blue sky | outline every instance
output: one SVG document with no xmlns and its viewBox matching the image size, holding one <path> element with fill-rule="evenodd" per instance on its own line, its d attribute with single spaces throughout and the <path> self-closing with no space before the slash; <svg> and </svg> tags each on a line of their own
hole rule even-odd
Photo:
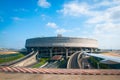
<svg viewBox="0 0 120 80">
<path fill-rule="evenodd" d="M 63 36 L 76 37 L 90 38 L 97 39 L 99 44 L 99 48 L 120 49 L 120 41 L 119 43 L 120 37 L 119 38 L 120 32 L 120 0 L 0 0 L 0 48 L 24 48 L 25 44 L 25 40 L 29 38 L 40 37 L 56 36 L 58 34 L 62 34 Z"/>
</svg>

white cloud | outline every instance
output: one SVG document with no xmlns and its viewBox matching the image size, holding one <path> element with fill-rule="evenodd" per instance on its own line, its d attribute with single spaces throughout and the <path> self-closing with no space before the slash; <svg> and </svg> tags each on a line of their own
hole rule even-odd
<svg viewBox="0 0 120 80">
<path fill-rule="evenodd" d="M 105 19 L 106 18 L 102 16 L 104 15 L 97 15 L 94 17 L 92 17 L 87 20 L 86 23 L 90 24 L 94 24 L 103 22 Z M 103 20 L 103 18 L 104 18 L 104 19 Z"/>
<path fill-rule="evenodd" d="M 45 21 L 51 19 L 51 17 L 45 14 L 41 14 L 40 17 L 43 21 Z M 51 21 L 50 23 L 52 23 Z"/>
<path fill-rule="evenodd" d="M 71 32 L 71 30 L 69 30 L 62 28 L 58 28 L 60 29 L 56 29 L 56 33 L 58 34 L 62 34 L 67 32 Z"/>
<path fill-rule="evenodd" d="M 120 5 L 118 6 L 116 6 L 108 9 L 108 10 L 105 12 L 109 14 L 109 19 L 113 21 L 117 21 L 115 20 L 119 21 L 118 20 L 120 21 Z"/>
<path fill-rule="evenodd" d="M 98 41 L 99 39 L 100 47 L 101 48 L 114 48 L 119 49 L 120 45 L 119 47 L 120 43 L 119 44 L 120 36 L 119 38 L 120 33 L 120 23 L 119 25 L 120 19 L 120 6 L 114 6 L 112 7 L 105 9 L 107 10 L 102 11 L 98 14 L 96 15 L 98 16 L 93 16 L 90 18 L 89 18 L 87 22 L 88 22 L 90 26 L 91 23 L 94 27 L 93 33 L 93 37 L 97 39 Z"/>
<path fill-rule="evenodd" d="M 110 0 L 112 1 L 108 0 L 101 0 L 101 1 L 97 3 L 92 6 L 91 7 L 91 8 L 95 8 L 106 7 L 112 7 L 120 4 L 120 1 L 118 0 Z"/>
<path fill-rule="evenodd" d="M 56 33 L 61 34 L 67 32 L 67 30 L 63 29 L 58 29 L 57 28 Z"/>
<path fill-rule="evenodd" d="M 48 8 L 52 5 L 50 3 L 45 0 L 38 0 L 38 5 L 41 7 L 46 8 Z"/>
<path fill-rule="evenodd" d="M 57 23 L 52 22 L 48 22 L 46 25 L 49 27 L 54 28 L 55 29 L 59 27 L 55 24 Z"/>
<path fill-rule="evenodd" d="M 120 0 L 109 1 L 107 0 L 101 0 L 101 2 L 94 5 L 95 4 L 91 5 L 86 3 L 80 3 L 72 2 L 66 3 L 63 5 L 63 9 L 57 11 L 64 14 L 65 15 L 74 16 L 78 19 L 78 16 L 80 16 L 79 19 L 81 16 L 82 14 L 82 17 L 87 16 L 89 16 L 87 21 L 85 22 L 90 26 L 92 25 L 93 27 L 91 28 L 94 28 L 90 34 L 89 28 L 84 31 L 85 30 L 81 27 L 82 25 L 82 19 L 79 20 L 81 25 L 79 31 L 76 31 L 76 33 L 79 35 L 81 35 L 77 33 L 79 33 L 83 31 L 83 34 L 87 34 L 85 35 L 92 34 L 93 32 L 93 37 L 94 37 L 98 40 L 99 40 L 100 45 L 103 47 L 107 47 L 112 46 L 116 48 L 120 48 L 120 42 L 119 44 L 120 36 L 119 38 L 120 32 L 120 4 Z M 72 29 L 70 30 L 65 28 L 61 27 L 55 23 L 53 22 L 48 22 L 46 25 L 53 29 L 55 33 L 57 33 L 61 34 L 69 32 L 73 31 L 73 29 Z M 52 5 L 46 0 L 39 0 L 38 3 L 39 6 L 44 8 L 48 8 Z M 15 17 L 11 18 L 15 21 L 23 20 L 21 18 L 17 17 Z M 43 17 L 40 19 L 48 19 L 44 14 L 40 16 Z M 2 17 L 0 17 L 0 22 L 2 22 L 4 21 Z M 25 11 L 25 9 L 21 9 L 21 11 Z M 102 6 L 102 10 L 101 10 L 97 8 L 101 8 Z M 35 10 L 36 12 L 39 8 Z M 3 32 L 4 34 L 7 32 Z M 97 3 L 97 0 L 93 0 L 96 1 Z M 69 22 L 68 25 L 69 27 Z M 105 5 L 105 9 L 104 7 Z M 78 30 L 77 28 L 76 30 Z M 76 21 L 77 23 L 77 20 Z"/>
<path fill-rule="evenodd" d="M 20 8 L 18 9 L 14 9 L 15 12 L 28 12 L 29 10 L 24 8 Z"/>
<path fill-rule="evenodd" d="M 63 28 L 59 27 L 56 23 L 53 22 L 49 22 L 45 25 L 55 30 L 55 33 L 60 34 L 62 34 L 67 32 L 71 32 L 73 31 Z"/>
<path fill-rule="evenodd" d="M 11 18 L 15 21 L 22 21 L 23 19 L 19 17 L 13 17 Z"/>
<path fill-rule="evenodd" d="M 120 29 L 120 24 L 119 23 L 115 24 L 111 23 L 105 23 L 103 24 L 97 24 L 95 28 L 95 32 L 93 33 L 98 34 L 109 34 L 114 35 L 114 34 L 118 36 L 119 34 L 120 36 L 120 31 L 119 33 Z"/>
<path fill-rule="evenodd" d="M 97 14 L 96 15 L 92 15 L 86 22 L 86 23 L 91 24 L 105 23 L 111 23 L 109 22 L 116 24 L 114 23 L 119 23 L 120 21 L 120 6 L 115 6 L 113 7 L 107 8 L 106 10 L 102 11 L 101 11 Z M 94 11 L 93 10 L 93 12 L 94 12 Z"/>
<path fill-rule="evenodd" d="M 92 28 L 93 30 L 90 34 L 86 34 L 85 32 L 85 34 L 92 37 L 92 38 L 96 38 L 99 42 L 100 44 L 100 48 L 119 48 L 120 46 L 120 42 L 119 44 L 120 36 L 119 38 L 120 32 L 120 22 L 119 24 L 120 20 L 120 1 L 116 0 L 101 0 L 100 2 L 92 5 L 87 3 L 80 3 L 72 2 L 66 3 L 63 5 L 63 9 L 59 10 L 59 12 L 65 15 L 74 16 L 77 18 L 79 17 L 77 16 L 81 17 L 81 15 L 86 16 L 89 18 L 87 19 L 86 20 L 85 25 L 93 26 L 93 27 L 89 27 L 90 30 Z M 94 1 L 98 2 L 96 0 Z M 102 6 L 103 10 L 101 8 Z M 62 31 L 65 32 L 65 30 Z M 89 33 L 89 30 L 88 31 Z"/>
<path fill-rule="evenodd" d="M 56 11 L 65 15 L 76 16 L 82 16 L 80 15 L 89 16 L 100 16 L 101 14 L 104 15 L 104 13 L 106 10 L 106 9 L 115 7 L 118 8 L 115 6 L 120 6 L 119 3 L 120 5 L 120 1 L 116 0 L 110 0 L 112 1 L 108 0 L 101 0 L 100 2 L 93 4 L 92 5 L 87 3 L 88 2 L 82 2 L 82 3 L 79 1 L 71 1 L 67 3 L 64 4 L 62 9 L 60 10 L 58 10 Z M 104 7 L 103 10 L 100 10 L 101 7 Z M 113 9 L 112 11 L 114 11 Z M 98 21 L 98 18 L 97 19 Z"/>
<path fill-rule="evenodd" d="M 88 12 L 89 6 L 85 3 L 79 3 L 75 2 L 71 2 L 63 5 L 63 9 L 57 11 L 64 14 L 65 15 L 76 16 L 80 16 L 84 14 L 87 14 Z"/>
<path fill-rule="evenodd" d="M 94 0 L 95 4 L 92 4 L 92 5 L 84 1 L 84 3 L 82 3 L 79 1 L 76 2 L 72 1 L 64 4 L 62 9 L 60 10 L 58 10 L 58 12 L 63 14 L 64 15 L 69 16 L 73 16 L 77 19 L 85 17 L 86 21 L 84 22 L 83 20 L 84 25 L 82 26 L 89 25 L 87 29 L 88 29 L 88 33 L 83 33 L 84 36 L 86 36 L 90 37 L 95 38 L 99 41 L 100 45 L 100 48 L 118 48 L 116 49 L 120 48 L 120 42 L 119 44 L 120 36 L 119 38 L 120 32 L 120 0 Z M 65 32 L 65 30 L 61 30 L 61 32 Z M 83 31 L 84 32 L 84 28 Z"/>
<path fill-rule="evenodd" d="M 103 48 L 113 48 L 116 49 L 114 48 L 119 49 L 120 45 L 119 47 L 120 43 L 119 44 L 120 36 L 119 38 L 120 33 L 120 23 L 115 24 L 113 23 L 106 23 L 102 24 L 97 24 L 94 29 L 93 32 L 93 33 L 92 37 L 97 39 L 99 42 L 100 46 L 98 47 Z"/>
</svg>

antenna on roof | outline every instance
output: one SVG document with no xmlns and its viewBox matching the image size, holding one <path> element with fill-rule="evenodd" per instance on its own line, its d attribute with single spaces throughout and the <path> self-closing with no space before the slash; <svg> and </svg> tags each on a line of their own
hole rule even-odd
<svg viewBox="0 0 120 80">
<path fill-rule="evenodd" d="M 62 37 L 62 34 L 57 34 L 57 37 Z"/>
</svg>

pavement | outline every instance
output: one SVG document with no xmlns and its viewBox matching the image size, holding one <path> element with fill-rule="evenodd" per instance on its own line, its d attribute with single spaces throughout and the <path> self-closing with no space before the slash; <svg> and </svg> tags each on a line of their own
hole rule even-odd
<svg viewBox="0 0 120 80">
<path fill-rule="evenodd" d="M 19 61 L 16 63 L 10 66 L 17 67 L 23 67 L 31 65 L 37 62 L 36 57 L 36 56 L 38 53 L 39 52 L 33 53 L 35 52 L 32 52 L 26 56 L 25 55 L 25 59 L 24 57 L 21 61 Z M 32 55 L 31 56 L 31 54 L 32 54 Z"/>
<path fill-rule="evenodd" d="M 77 60 L 78 58 L 79 53 L 75 53 L 77 54 L 73 54 L 73 56 L 71 56 L 69 63 L 69 68 L 74 69 L 79 69 L 79 65 Z"/>
<path fill-rule="evenodd" d="M 46 65 L 43 67 L 41 68 L 58 68 L 59 64 L 58 66 L 58 61 L 53 61 L 55 62 L 50 62 Z"/>
</svg>

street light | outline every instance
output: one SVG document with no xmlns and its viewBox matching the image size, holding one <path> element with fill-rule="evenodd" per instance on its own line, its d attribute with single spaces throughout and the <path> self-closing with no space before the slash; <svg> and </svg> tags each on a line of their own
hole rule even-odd
<svg viewBox="0 0 120 80">
<path fill-rule="evenodd" d="M 97 62 L 97 68 L 100 69 L 99 62 Z"/>
</svg>

